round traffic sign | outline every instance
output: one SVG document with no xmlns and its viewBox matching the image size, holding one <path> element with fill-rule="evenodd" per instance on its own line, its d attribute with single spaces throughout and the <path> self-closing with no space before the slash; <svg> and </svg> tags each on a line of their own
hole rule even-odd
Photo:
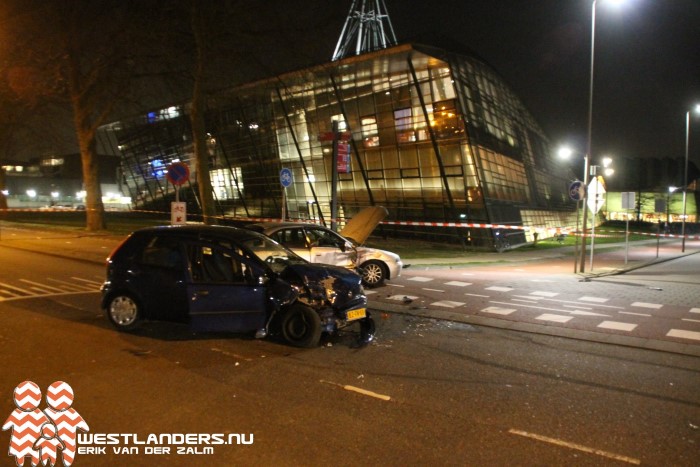
<svg viewBox="0 0 700 467">
<path fill-rule="evenodd" d="M 285 188 L 291 186 L 293 179 L 292 173 L 291 169 L 287 168 L 282 168 L 280 172 L 280 179 L 281 185 Z"/>
<path fill-rule="evenodd" d="M 569 187 L 569 195 L 572 200 L 577 201 L 582 200 L 585 194 L 585 188 L 582 181 L 574 181 Z"/>
<path fill-rule="evenodd" d="M 166 173 L 166 177 L 172 184 L 177 186 L 182 185 L 189 180 L 190 172 L 189 167 L 185 163 L 181 162 L 174 162 L 167 167 Z"/>
</svg>

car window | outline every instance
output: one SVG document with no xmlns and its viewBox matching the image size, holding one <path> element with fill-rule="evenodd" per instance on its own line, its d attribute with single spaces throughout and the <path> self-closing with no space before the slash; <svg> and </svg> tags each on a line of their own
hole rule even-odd
<svg viewBox="0 0 700 467">
<path fill-rule="evenodd" d="M 303 264 L 307 262 L 298 256 L 290 250 L 273 240 L 263 236 L 258 237 L 252 237 L 243 241 L 241 244 L 260 260 L 264 261 L 274 272 L 278 273 L 285 269 L 288 265 L 295 264 Z"/>
<path fill-rule="evenodd" d="M 248 267 L 240 259 L 229 251 L 211 246 L 196 244 L 187 245 L 187 253 L 191 268 L 192 276 L 193 281 L 197 283 L 243 283 Z"/>
<path fill-rule="evenodd" d="M 303 230 L 300 228 L 293 229 L 292 228 L 288 229 L 282 229 L 275 232 L 269 236 L 279 243 L 283 244 L 289 248 L 306 248 L 306 239 Z"/>
<path fill-rule="evenodd" d="M 345 243 L 339 236 L 332 232 L 324 229 L 312 228 L 307 228 L 306 232 L 309 238 L 309 240 L 312 246 L 327 247 L 340 247 Z"/>
<path fill-rule="evenodd" d="M 145 265 L 174 269 L 181 268 L 183 264 L 179 243 L 175 238 L 167 237 L 155 236 L 147 243 L 143 250 L 140 258 L 140 262 Z"/>
</svg>

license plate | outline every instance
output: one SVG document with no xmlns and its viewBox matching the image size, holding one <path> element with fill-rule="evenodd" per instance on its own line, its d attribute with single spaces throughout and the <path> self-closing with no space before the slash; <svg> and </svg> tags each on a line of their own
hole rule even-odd
<svg viewBox="0 0 700 467">
<path fill-rule="evenodd" d="M 362 309 L 357 309 L 348 311 L 347 314 L 347 321 L 357 320 L 358 319 L 365 318 L 366 316 L 366 309 L 364 308 L 360 308 Z"/>
</svg>

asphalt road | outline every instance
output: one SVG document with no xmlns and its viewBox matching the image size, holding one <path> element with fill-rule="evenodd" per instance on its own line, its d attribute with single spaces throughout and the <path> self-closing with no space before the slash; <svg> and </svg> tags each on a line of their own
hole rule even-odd
<svg viewBox="0 0 700 467">
<path fill-rule="evenodd" d="M 363 350 L 350 348 L 354 335 L 344 334 L 315 349 L 301 351 L 276 342 L 235 335 L 193 334 L 184 326 L 151 322 L 136 334 L 116 333 L 99 311 L 96 285 L 105 272 L 100 265 L 5 248 L 0 249 L 0 281 L 16 293 L 0 301 L 0 402 L 8 415 L 13 409 L 12 393 L 16 385 L 29 378 L 44 390 L 56 379 L 70 383 L 76 396 L 73 405 L 89 425 L 92 437 L 81 448 L 106 449 L 104 454 L 79 453 L 74 465 L 190 465 L 215 464 L 262 465 L 636 465 L 697 465 L 700 459 L 700 361 L 697 357 L 388 313 L 378 314 L 378 339 Z M 253 444 L 137 444 L 131 434 L 145 442 L 150 434 L 187 434 L 231 436 L 238 433 Z M 131 448 L 139 453 L 114 454 L 114 448 Z M 2 431 L 0 443 L 9 443 L 10 434 Z M 170 454 L 153 453 L 157 448 L 170 448 Z M 13 466 L 10 456 L 0 461 Z M 118 444 L 100 444 L 114 438 Z"/>
</svg>

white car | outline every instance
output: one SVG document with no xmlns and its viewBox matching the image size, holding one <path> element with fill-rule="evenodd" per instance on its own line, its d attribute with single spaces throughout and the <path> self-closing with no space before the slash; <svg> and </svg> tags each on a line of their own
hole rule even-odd
<svg viewBox="0 0 700 467">
<path fill-rule="evenodd" d="M 328 228 L 317 224 L 294 222 L 267 222 L 255 224 L 248 227 L 264 234 L 287 247 L 303 258 L 313 263 L 321 263 L 341 266 L 351 269 L 358 269 L 366 286 L 372 287 L 380 285 L 386 280 L 399 277 L 404 266 L 399 256 L 392 252 L 361 246 L 377 225 L 386 215 L 386 208 L 368 208 L 349 221 L 339 234 Z"/>
</svg>

